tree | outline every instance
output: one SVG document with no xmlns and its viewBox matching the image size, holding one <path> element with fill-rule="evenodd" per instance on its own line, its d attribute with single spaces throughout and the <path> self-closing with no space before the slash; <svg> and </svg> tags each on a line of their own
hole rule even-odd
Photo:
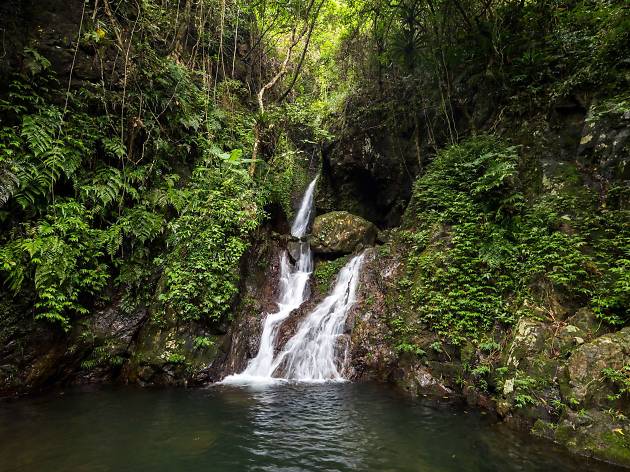
<svg viewBox="0 0 630 472">
<path fill-rule="evenodd" d="M 278 99 L 278 103 L 286 98 L 294 86 L 301 71 L 320 12 L 326 0 L 310 0 L 304 8 L 301 2 L 289 2 L 285 4 L 274 2 L 270 12 L 268 11 L 266 2 L 262 2 L 260 13 L 262 18 L 261 34 L 257 44 L 262 43 L 262 37 L 268 33 L 271 27 L 264 28 L 265 21 L 269 21 L 272 25 L 277 24 L 276 28 L 281 34 L 288 35 L 288 42 L 283 60 L 277 71 L 266 83 L 262 84 L 257 94 L 257 100 L 259 116 L 254 127 L 254 143 L 252 151 L 252 158 L 249 173 L 254 176 L 262 139 L 266 127 L 264 123 L 265 105 L 265 95 L 270 90 L 287 74 L 290 62 L 295 49 L 303 42 L 302 51 L 290 82 L 288 86 Z"/>
</svg>

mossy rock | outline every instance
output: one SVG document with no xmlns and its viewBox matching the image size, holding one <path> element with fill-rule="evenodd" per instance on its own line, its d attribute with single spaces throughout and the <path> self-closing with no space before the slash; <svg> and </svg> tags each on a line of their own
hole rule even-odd
<svg viewBox="0 0 630 472">
<path fill-rule="evenodd" d="M 548 425 L 545 431 L 541 431 L 541 424 L 537 422 L 534 433 L 545 437 L 549 437 L 576 453 L 619 465 L 630 466 L 630 423 L 626 417 L 616 418 L 607 412 L 596 410 L 585 410 L 579 413 L 575 413 L 569 410 L 556 425 Z"/>
<path fill-rule="evenodd" d="M 603 369 L 620 369 L 630 363 L 630 326 L 617 332 L 608 334 L 595 338 L 592 342 L 584 344 L 574 351 L 569 359 L 567 368 L 568 384 L 564 386 L 563 396 L 577 400 L 581 405 L 605 407 L 609 405 L 608 396 L 614 393 L 602 375 Z"/>
<path fill-rule="evenodd" d="M 320 293 L 324 294 L 328 293 L 332 286 L 332 285 L 341 269 L 347 264 L 350 256 L 344 256 L 336 259 L 320 261 L 316 267 L 313 275 Z"/>
<path fill-rule="evenodd" d="M 221 338 L 206 331 L 201 324 L 193 322 L 180 322 L 172 311 L 166 311 L 159 319 L 153 318 L 146 323 L 138 334 L 131 358 L 122 371 L 122 380 L 129 383 L 137 383 L 141 385 L 185 385 L 201 371 L 210 366 L 218 354 Z"/>
<path fill-rule="evenodd" d="M 316 253 L 325 254 L 350 254 L 361 247 L 373 245 L 376 239 L 378 231 L 376 226 L 363 218 L 345 211 L 334 211 L 316 217 L 313 226 L 311 241 L 312 248 Z"/>
<path fill-rule="evenodd" d="M 514 337 L 504 362 L 507 367 L 516 369 L 527 370 L 531 365 L 534 358 L 545 351 L 548 345 L 548 341 L 552 334 L 548 325 L 543 322 L 528 318 L 523 316 L 518 322 L 514 330 Z"/>
</svg>

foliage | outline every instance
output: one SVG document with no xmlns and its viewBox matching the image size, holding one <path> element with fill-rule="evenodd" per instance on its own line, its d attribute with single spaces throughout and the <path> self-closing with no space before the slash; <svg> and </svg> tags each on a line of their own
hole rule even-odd
<svg viewBox="0 0 630 472">
<path fill-rule="evenodd" d="M 617 387 L 617 393 L 616 393 L 608 398 L 613 401 L 629 395 L 630 395 L 630 365 L 625 365 L 620 369 L 606 368 L 602 370 L 603 377 Z"/>
<path fill-rule="evenodd" d="M 200 166 L 194 171 L 180 216 L 169 223 L 169 235 L 166 242 L 169 249 L 168 256 L 156 258 L 156 264 L 163 268 L 165 280 L 159 300 L 185 320 L 213 319 L 218 320 L 225 314 L 238 290 L 239 262 L 248 245 L 246 236 L 258 226 L 262 216 L 260 196 L 255 193 L 248 175 L 244 170 L 216 169 Z"/>
<path fill-rule="evenodd" d="M 123 357 L 116 353 L 116 346 L 106 342 L 104 345 L 96 346 L 92 351 L 90 357 L 81 362 L 81 368 L 87 370 L 92 370 L 98 367 L 120 367 L 123 363 L 125 359 Z"/>
<path fill-rule="evenodd" d="M 210 347 L 214 345 L 214 341 L 211 338 L 207 337 L 199 336 L 193 339 L 193 347 L 198 350 L 205 349 Z"/>
<path fill-rule="evenodd" d="M 0 99 L 0 224 L 0 270 L 7 287 L 16 298 L 34 298 L 33 312 L 36 318 L 49 321 L 67 330 L 115 291 L 122 292 L 122 308 L 130 312 L 136 305 L 154 303 L 159 280 L 164 281 L 156 299 L 185 318 L 218 319 L 229 307 L 238 282 L 239 259 L 248 244 L 249 235 L 262 219 L 267 189 L 248 179 L 242 148 L 251 142 L 251 113 L 236 100 L 228 101 L 234 112 L 228 114 L 214 98 L 219 95 L 243 98 L 236 82 L 210 83 L 197 49 L 183 50 L 177 30 L 173 36 L 169 10 L 151 2 L 119 2 L 112 17 L 97 3 L 94 24 L 86 22 L 80 47 L 101 55 L 123 50 L 102 74 L 104 82 L 72 81 L 69 90 L 52 70 L 51 63 L 33 44 L 20 53 L 27 71 L 16 71 Z M 220 7 L 215 1 L 196 2 L 192 12 L 182 12 L 182 22 L 209 47 L 219 47 L 218 35 L 229 31 L 216 31 L 207 14 L 196 16 L 200 9 Z M 121 25 L 134 18 L 131 36 Z M 203 306 L 190 308 L 198 300 Z M 125 58 L 125 49 L 134 61 Z M 169 256 L 158 257 L 167 249 Z"/>
<path fill-rule="evenodd" d="M 395 348 L 399 354 L 406 353 L 410 353 L 416 356 L 421 357 L 427 354 L 426 352 L 418 346 L 414 344 L 406 342 L 402 342 L 397 344 Z"/>
<path fill-rule="evenodd" d="M 350 257 L 347 256 L 341 257 L 334 260 L 324 261 L 318 263 L 313 274 L 314 277 L 317 282 L 317 286 L 321 293 L 328 293 L 337 275 L 348 261 Z"/>
<path fill-rule="evenodd" d="M 577 194 L 569 192 L 549 192 L 527 202 L 520 175 L 522 165 L 517 148 L 491 137 L 478 136 L 441 151 L 416 184 L 412 201 L 406 213 L 406 228 L 401 238 L 408 249 L 406 277 L 399 282 L 403 293 L 409 293 L 416 318 L 455 343 L 471 336 L 480 337 L 498 323 L 512 324 L 520 311 L 538 306 L 553 317 L 547 298 L 550 291 L 574 303 L 592 303 L 602 318 L 612 323 L 625 323 L 628 291 L 623 269 L 626 259 L 618 257 L 627 251 L 627 230 L 616 222 L 625 216 L 620 210 L 594 211 L 597 203 L 585 189 Z"/>
<path fill-rule="evenodd" d="M 100 242 L 100 231 L 90 227 L 90 219 L 87 211 L 82 205 L 74 201 L 54 203 L 46 216 L 35 225 L 25 224 L 12 240 L 0 250 L 0 256 L 3 262 L 2 269 L 8 273 L 8 281 L 12 290 L 17 293 L 21 290 L 26 279 L 33 282 L 37 297 L 35 304 L 36 317 L 59 323 L 67 330 L 70 326 L 70 315 L 75 314 L 86 314 L 88 310 L 80 298 L 98 295 L 105 286 L 108 280 L 107 266 L 100 260 L 103 255 L 103 248 Z"/>
</svg>

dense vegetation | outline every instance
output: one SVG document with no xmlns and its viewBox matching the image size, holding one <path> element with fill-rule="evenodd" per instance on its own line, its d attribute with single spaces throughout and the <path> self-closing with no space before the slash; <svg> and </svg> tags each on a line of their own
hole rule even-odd
<svg viewBox="0 0 630 472">
<path fill-rule="evenodd" d="M 359 146 L 356 173 L 337 180 L 359 180 L 375 170 L 392 173 L 401 168 L 415 181 L 400 229 L 394 230 L 383 251 L 401 258 L 405 272 L 400 280 L 391 321 L 399 351 L 421 352 L 413 337 L 425 328 L 456 345 L 468 340 L 494 347 L 493 330 L 510 328 L 523 315 L 554 320 L 580 307 L 591 308 L 607 330 L 628 326 L 630 243 L 628 227 L 627 145 L 611 158 L 593 152 L 579 161 L 581 126 L 598 124 L 630 114 L 630 13 L 624 0 L 394 0 L 227 1 L 115 0 L 53 2 L 68 17 L 55 32 L 42 26 L 47 8 L 12 0 L 14 22 L 7 22 L 9 53 L 0 70 L 0 260 L 2 309 L 63 338 L 85 324 L 97 310 L 111 306 L 129 315 L 146 308 L 154 325 L 201 325 L 208 330 L 194 337 L 193 352 L 214 345 L 210 335 L 225 333 L 243 287 L 243 272 L 252 248 L 291 216 L 293 200 L 314 172 L 334 173 L 335 146 L 346 138 L 386 137 L 395 144 L 368 163 L 371 141 Z M 314 275 L 323 292 L 345 260 L 321 262 Z M 627 391 L 625 367 L 605 374 Z M 170 351 L 162 356 L 173 364 L 184 364 L 185 354 Z M 13 316 L 6 316 L 0 331 L 12 333 Z M 375 199 L 371 187 L 357 198 Z M 121 359 L 107 349 L 102 357 Z"/>
<path fill-rule="evenodd" d="M 552 317 L 562 316 L 553 301 L 577 307 L 589 304 L 603 321 L 621 327 L 628 323 L 628 257 L 630 253 L 627 210 L 598 201 L 598 195 L 584 187 L 575 169 L 568 165 L 542 195 L 531 194 L 526 185 L 527 166 L 519 155 L 519 148 L 487 136 L 478 136 L 440 152 L 416 185 L 414 196 L 407 215 L 410 227 L 401 236 L 409 243 L 408 264 L 409 275 L 399 283 L 412 288 L 412 301 L 421 321 L 457 343 L 471 336 L 478 337 L 491 330 L 497 322 L 511 324 L 522 315 Z"/>
<path fill-rule="evenodd" d="M 357 86 L 348 93 L 348 119 L 382 127 L 413 149 L 421 177 L 415 182 L 411 203 L 404 214 L 403 231 L 394 237 L 406 261 L 407 274 L 399 283 L 401 296 L 395 306 L 409 308 L 391 320 L 400 337 L 399 346 L 413 350 L 410 340 L 419 329 L 429 328 L 456 344 L 468 339 L 482 340 L 497 326 L 509 326 L 524 315 L 556 320 L 578 307 L 589 306 L 606 326 L 623 327 L 630 322 L 628 264 L 630 253 L 628 226 L 628 190 L 623 157 L 605 170 L 601 162 L 575 160 L 579 144 L 561 113 L 584 117 L 589 102 L 599 103 L 588 111 L 587 126 L 610 114 L 619 117 L 628 111 L 630 21 L 627 6 L 617 1 L 462 2 L 450 1 L 353 2 L 354 34 L 344 38 L 342 47 L 354 61 L 349 68 Z M 551 169 L 545 162 L 557 162 Z"/>
<path fill-rule="evenodd" d="M 79 2 L 72 6 L 83 10 L 78 34 L 72 42 L 74 53 L 72 68 L 61 76 L 32 37 L 22 50 L 11 51 L 20 67 L 8 71 L 0 105 L 2 117 L 0 171 L 2 212 L 1 263 L 7 294 L 32 306 L 32 317 L 67 329 L 116 292 L 122 291 L 126 310 L 155 299 L 161 306 L 156 313 L 171 310 L 184 320 L 220 321 L 227 315 L 237 292 L 239 263 L 265 213 L 264 206 L 276 202 L 289 211 L 292 186 L 302 184 L 298 174 L 299 155 L 285 129 L 302 116 L 285 109 L 279 132 L 265 140 L 258 137 L 258 122 L 279 121 L 273 110 L 259 116 L 247 88 L 261 88 L 277 72 L 266 63 L 272 59 L 269 47 L 274 38 L 299 25 L 308 31 L 313 21 L 307 9 L 298 3 L 267 8 L 264 4 L 226 6 L 225 2 L 100 2 L 93 6 Z M 266 146 L 264 158 L 278 154 L 256 173 L 248 172 L 256 142 Z M 93 59 L 101 62 L 94 80 L 74 80 L 76 58 L 78 68 Z M 258 41 L 242 55 L 237 52 L 239 41 Z M 301 131 L 303 139 L 311 139 L 313 126 Z"/>
</svg>

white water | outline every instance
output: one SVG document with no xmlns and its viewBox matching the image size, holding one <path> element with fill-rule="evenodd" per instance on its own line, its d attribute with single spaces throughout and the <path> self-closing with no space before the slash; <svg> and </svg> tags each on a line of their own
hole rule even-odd
<svg viewBox="0 0 630 472">
<path fill-rule="evenodd" d="M 296 334 L 288 341 L 283 350 L 274 361 L 272 368 L 273 373 L 279 369 L 283 372 L 285 378 L 306 381 L 341 380 L 340 367 L 338 360 L 339 342 L 342 335 L 348 312 L 355 302 L 359 275 L 364 255 L 355 256 L 340 272 L 331 294 L 322 301 L 306 318 L 299 328 Z"/>
<path fill-rule="evenodd" d="M 279 282 L 280 286 L 280 293 L 277 312 L 268 314 L 264 322 L 259 350 L 255 358 L 251 359 L 247 367 L 242 373 L 226 377 L 222 382 L 227 383 L 236 383 L 252 381 L 262 381 L 271 379 L 273 372 L 274 349 L 278 332 L 283 321 L 306 300 L 308 293 L 307 287 L 313 268 L 312 256 L 309 243 L 301 240 L 295 264 L 290 263 L 287 251 L 283 252 L 280 262 L 281 270 Z M 291 229 L 292 236 L 302 238 L 306 235 L 312 211 L 315 187 L 317 180 L 316 176 L 306 190 Z"/>
<path fill-rule="evenodd" d="M 356 256 L 341 270 L 332 291 L 304 320 L 293 337 L 288 341 L 281 353 L 274 357 L 274 351 L 280 326 L 289 317 L 291 313 L 302 305 L 308 296 L 308 284 L 313 268 L 313 262 L 309 242 L 300 241 L 298 254 L 295 263 L 291 264 L 286 250 L 281 257 L 280 293 L 277 312 L 268 314 L 264 322 L 259 351 L 242 373 L 229 376 L 224 379 L 222 383 L 261 383 L 287 379 L 307 381 L 341 380 L 338 362 L 338 345 L 349 309 L 354 304 L 359 273 L 363 259 L 363 255 Z M 308 186 L 291 229 L 291 234 L 297 238 L 302 238 L 306 235 L 312 212 L 316 177 Z"/>
<path fill-rule="evenodd" d="M 301 238 L 305 236 L 310 220 L 313 207 L 314 193 L 315 187 L 318 177 L 316 176 L 307 188 L 304 195 L 299 209 L 291 228 L 291 233 L 293 237 Z"/>
</svg>

